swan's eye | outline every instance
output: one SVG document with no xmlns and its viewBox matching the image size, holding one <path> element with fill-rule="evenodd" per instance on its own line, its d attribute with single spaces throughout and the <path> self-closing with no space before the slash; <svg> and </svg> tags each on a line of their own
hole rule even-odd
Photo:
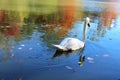
<svg viewBox="0 0 120 80">
<path fill-rule="evenodd" d="M 90 23 L 88 23 L 88 27 L 90 27 Z"/>
</svg>

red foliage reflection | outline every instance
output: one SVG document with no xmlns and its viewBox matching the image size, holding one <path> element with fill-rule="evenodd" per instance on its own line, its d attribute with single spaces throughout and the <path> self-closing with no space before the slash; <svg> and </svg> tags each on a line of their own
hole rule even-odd
<svg viewBox="0 0 120 80">
<path fill-rule="evenodd" d="M 14 26 L 8 26 L 8 27 L 3 29 L 3 34 L 6 36 L 4 37 L 14 36 L 18 34 L 19 30 L 18 26 L 16 25 L 12 25 Z"/>
<path fill-rule="evenodd" d="M 3 20 L 3 12 L 4 11 L 0 10 L 0 24 Z"/>
</svg>

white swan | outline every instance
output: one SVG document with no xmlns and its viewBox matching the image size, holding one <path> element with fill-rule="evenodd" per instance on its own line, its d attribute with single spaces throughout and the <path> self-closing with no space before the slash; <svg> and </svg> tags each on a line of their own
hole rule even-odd
<svg viewBox="0 0 120 80">
<path fill-rule="evenodd" d="M 75 38 L 70 38 L 72 37 L 66 38 L 58 45 L 52 45 L 55 47 L 59 50 L 64 51 L 66 51 L 73 50 L 71 51 L 76 50 L 83 48 L 85 43 L 86 35 L 86 26 L 88 25 L 90 28 L 90 19 L 88 17 L 85 19 L 83 31 L 83 37 L 81 42 L 79 39 Z"/>
</svg>

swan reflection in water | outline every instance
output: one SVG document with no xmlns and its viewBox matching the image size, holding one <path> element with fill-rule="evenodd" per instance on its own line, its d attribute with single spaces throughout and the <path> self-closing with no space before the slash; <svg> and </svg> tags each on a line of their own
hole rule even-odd
<svg viewBox="0 0 120 80">
<path fill-rule="evenodd" d="M 79 50 L 73 51 L 69 50 L 71 51 L 66 51 L 56 50 L 53 56 L 52 55 L 52 59 L 57 58 L 55 57 L 59 57 L 63 55 L 68 56 L 73 55 L 78 53 L 79 54 L 80 52 L 80 56 L 78 60 L 78 66 L 79 64 L 81 68 L 82 67 L 85 60 L 85 56 L 83 54 L 83 49 L 85 48 Z"/>
<path fill-rule="evenodd" d="M 85 60 L 85 56 L 84 55 L 80 55 L 78 65 L 79 63 L 80 67 L 82 67 Z"/>
</svg>

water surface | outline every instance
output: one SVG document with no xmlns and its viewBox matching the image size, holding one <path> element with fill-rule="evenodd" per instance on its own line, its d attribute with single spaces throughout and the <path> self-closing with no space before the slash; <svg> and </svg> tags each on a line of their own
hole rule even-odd
<svg viewBox="0 0 120 80">
<path fill-rule="evenodd" d="M 0 68 L 0 80 L 120 80 L 120 70 L 119 66 L 120 66 L 119 60 L 120 52 L 119 44 L 120 38 L 119 36 L 120 32 L 120 15 L 119 6 L 117 3 L 101 2 L 96 2 L 92 1 L 86 2 L 80 1 L 78 2 L 73 0 L 64 2 L 64 4 L 60 4 L 61 2 L 56 0 L 52 0 L 54 1 L 49 3 L 48 4 L 49 0 L 45 0 L 45 2 L 33 1 L 30 0 L 21 2 L 16 1 L 12 0 L 11 2 L 7 1 L 1 0 L 0 11 Z M 83 29 L 84 21 L 87 16 L 91 19 L 91 27 L 87 29 L 86 37 L 86 41 L 84 49 L 78 51 L 70 52 L 56 52 L 56 49 L 51 44 L 60 44 L 61 40 L 67 37 L 73 37 L 82 40 L 82 33 Z M 81 60 L 81 64 L 77 63 Z"/>
</svg>

